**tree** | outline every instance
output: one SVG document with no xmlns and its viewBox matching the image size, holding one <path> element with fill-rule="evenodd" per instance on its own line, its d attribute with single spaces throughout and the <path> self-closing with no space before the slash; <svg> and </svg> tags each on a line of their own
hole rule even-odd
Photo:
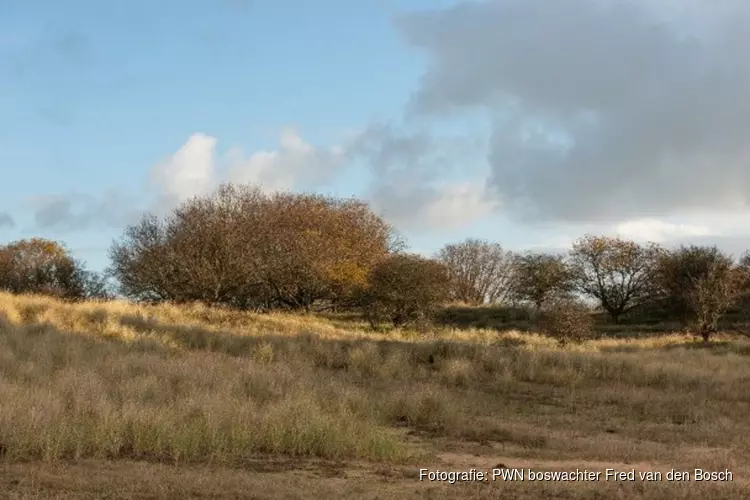
<svg viewBox="0 0 750 500">
<path fill-rule="evenodd" d="M 750 251 L 745 251 L 739 260 L 739 266 L 745 268 L 750 269 Z"/>
<path fill-rule="evenodd" d="M 691 323 L 706 342 L 710 340 L 711 334 L 717 331 L 719 322 L 725 312 L 738 301 L 747 283 L 747 271 L 741 266 L 735 266 L 732 258 L 720 251 L 717 247 L 683 246 L 676 250 L 661 253 L 659 260 L 658 275 L 659 283 L 663 292 L 674 310 L 678 312 L 685 323 Z"/>
<path fill-rule="evenodd" d="M 602 308 L 607 311 L 616 324 L 621 315 L 652 299 L 656 293 L 654 278 L 658 249 L 655 245 L 641 246 L 634 242 L 619 238 L 586 235 L 574 243 L 569 259 L 572 270 L 575 287 L 580 292 L 598 300 Z"/>
<path fill-rule="evenodd" d="M 450 280 L 446 267 L 439 262 L 416 255 L 406 254 L 395 254 L 382 261 L 373 268 L 368 285 L 362 294 L 361 304 L 373 327 L 381 320 L 388 320 L 396 327 L 430 317 L 439 305 L 443 304 L 449 297 Z"/>
<path fill-rule="evenodd" d="M 167 237 L 167 223 L 150 214 L 145 214 L 138 223 L 127 227 L 119 241 L 114 242 L 109 252 L 110 262 L 109 272 L 119 281 L 120 293 L 129 298 L 143 301 L 179 300 L 186 295 L 180 291 L 181 281 L 178 276 L 180 268 L 179 258 Z"/>
<path fill-rule="evenodd" d="M 517 299 L 531 301 L 539 312 L 545 303 L 552 299 L 567 296 L 574 288 L 572 274 L 562 255 L 528 252 L 514 258 L 513 270 L 514 274 L 513 287 L 513 294 Z"/>
<path fill-rule="evenodd" d="M 104 278 L 93 272 L 86 270 L 84 265 L 73 257 L 63 244 L 55 241 L 39 238 L 34 238 L 15 241 L 0 247 L 0 289 L 16 294 L 27 293 L 47 294 L 66 299 L 107 298 L 107 288 Z"/>
<path fill-rule="evenodd" d="M 460 243 L 446 245 L 437 255 L 437 260 L 444 264 L 448 270 L 451 282 L 451 294 L 453 299 L 471 304 L 493 303 L 503 301 L 509 293 L 512 274 L 512 256 L 502 248 L 499 244 L 477 239 L 468 239 Z"/>
<path fill-rule="evenodd" d="M 212 305 L 220 304 L 238 308 L 248 308 L 260 305 L 266 292 L 259 268 L 259 248 L 266 228 L 265 221 L 268 208 L 267 199 L 259 189 L 245 186 L 224 185 L 209 196 L 192 198 L 176 208 L 168 221 L 165 234 L 169 250 L 166 255 L 176 259 L 172 285 L 180 286 L 174 292 L 179 300 L 199 301 Z"/>
<path fill-rule="evenodd" d="M 260 243 L 263 266 L 262 275 L 275 295 L 276 300 L 285 306 L 295 308 L 308 308 L 317 300 L 325 299 L 337 302 L 346 302 L 354 291 L 365 285 L 371 269 L 399 245 L 392 228 L 377 215 L 373 213 L 367 204 L 355 199 L 338 199 L 316 195 L 281 193 L 273 196 L 265 221 L 267 229 Z"/>
<path fill-rule="evenodd" d="M 140 300 L 198 301 L 240 308 L 309 308 L 317 302 L 341 303 L 350 299 L 355 290 L 363 286 L 372 267 L 390 253 L 400 243 L 391 227 L 369 209 L 367 204 L 354 199 L 346 200 L 309 194 L 280 193 L 268 195 L 253 187 L 226 184 L 210 195 L 194 198 L 184 203 L 163 219 L 150 215 L 126 229 L 123 237 L 114 243 L 110 252 L 112 272 L 120 282 L 125 295 Z"/>
</svg>

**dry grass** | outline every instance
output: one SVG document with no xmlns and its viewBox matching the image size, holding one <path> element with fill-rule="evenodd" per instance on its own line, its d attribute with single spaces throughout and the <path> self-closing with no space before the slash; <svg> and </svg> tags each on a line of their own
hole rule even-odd
<svg viewBox="0 0 750 500">
<path fill-rule="evenodd" d="M 398 484 L 415 494 L 445 499 L 459 487 L 468 498 L 491 498 L 497 491 L 478 485 L 426 487 L 417 482 L 416 466 L 427 464 L 475 467 L 484 460 L 531 461 L 540 464 L 593 462 L 646 463 L 669 468 L 728 468 L 740 474 L 750 461 L 748 341 L 723 335 L 709 348 L 681 333 L 640 339 L 597 339 L 561 348 L 553 339 L 529 333 L 439 328 L 427 334 L 401 330 L 377 334 L 352 321 L 311 316 L 257 315 L 190 306 L 136 306 L 120 302 L 68 304 L 41 297 L 19 297 L 0 294 L 0 458 L 8 467 L 61 467 L 72 460 L 95 464 L 144 460 L 165 467 L 249 467 L 268 456 L 308 460 L 361 461 L 367 471 L 387 467 L 402 471 Z M 708 486 L 679 493 L 674 484 L 653 485 L 651 496 L 633 489 L 622 498 L 699 498 Z M 612 498 L 605 486 L 554 484 L 547 493 L 574 492 L 565 498 Z M 507 498 L 533 498 L 536 485 L 505 485 Z M 356 487 L 342 484 L 310 489 L 331 496 L 330 487 L 345 497 L 357 496 Z M 268 497 L 304 497 L 304 491 L 269 490 Z M 35 495 L 34 490 L 16 489 L 17 495 Z M 459 465 L 455 457 L 470 457 Z"/>
</svg>

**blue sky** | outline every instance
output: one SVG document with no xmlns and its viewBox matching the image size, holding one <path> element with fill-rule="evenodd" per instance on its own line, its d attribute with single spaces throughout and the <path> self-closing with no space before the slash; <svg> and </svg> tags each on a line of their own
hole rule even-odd
<svg viewBox="0 0 750 500">
<path fill-rule="evenodd" d="M 110 2 L 90 0 L 3 0 L 0 11 L 0 241 L 36 235 L 61 239 L 97 269 L 106 266 L 105 250 L 127 222 L 166 192 L 178 197 L 210 188 L 219 180 L 262 180 L 272 187 L 315 190 L 367 198 L 405 233 L 414 249 L 429 253 L 448 241 L 473 236 L 497 239 L 509 247 L 561 247 L 584 231 L 619 232 L 629 236 L 669 241 L 681 238 L 741 238 L 736 226 L 746 226 L 744 188 L 750 175 L 739 136 L 716 142 L 722 127 L 679 129 L 676 124 L 689 119 L 688 99 L 709 118 L 735 127 L 750 122 L 748 107 L 733 108 L 706 88 L 741 95 L 740 87 L 699 75 L 714 53 L 721 53 L 741 83 L 750 80 L 748 65 L 725 55 L 722 34 L 736 34 L 723 17 L 710 18 L 716 40 L 699 40 L 705 59 L 681 59 L 693 49 L 675 42 L 707 12 L 655 13 L 645 7 L 637 15 L 602 15 L 599 28 L 572 8 L 595 10 L 593 0 L 574 0 L 559 12 L 536 0 L 529 7 L 503 9 L 514 2 L 401 1 L 181 0 Z M 706 162 L 689 161 L 697 180 L 659 189 L 675 193 L 654 204 L 654 172 L 671 172 L 673 160 L 687 154 Z M 589 31 L 600 37 L 612 33 L 611 54 L 583 50 L 574 58 L 577 33 Z M 686 74 L 697 75 L 695 85 L 666 99 L 657 116 L 647 100 Z M 650 16 L 655 20 L 672 19 L 678 30 L 649 38 L 628 30 Z M 672 66 L 647 72 L 641 82 L 607 80 L 596 72 L 595 61 L 623 79 L 634 72 L 628 61 L 642 68 Z M 714 205 L 691 195 L 704 175 L 713 175 L 711 197 L 730 201 Z M 622 189 L 590 196 L 578 190 L 588 182 L 617 183 Z M 642 131 L 631 125 L 662 120 L 662 132 Z M 186 172 L 207 182 L 183 191 Z M 728 2 L 731 17 L 748 13 L 743 4 Z M 640 92 L 616 92 L 628 82 Z M 615 37 L 632 32 L 633 39 L 627 44 Z M 581 181 L 573 175 L 593 166 L 597 162 Z M 568 137 L 567 152 L 555 138 Z M 161 183 L 153 184 L 154 171 L 161 172 Z M 725 38 L 744 45 L 745 36 Z M 726 165 L 725 172 L 705 165 Z M 615 211 L 607 200 L 618 200 Z"/>
</svg>

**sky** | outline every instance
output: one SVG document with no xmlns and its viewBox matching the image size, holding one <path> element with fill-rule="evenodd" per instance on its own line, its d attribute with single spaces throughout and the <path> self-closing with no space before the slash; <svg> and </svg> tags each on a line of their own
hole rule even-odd
<svg viewBox="0 0 750 500">
<path fill-rule="evenodd" d="M 497 241 L 509 249 L 563 250 L 584 233 L 616 235 L 644 242 L 714 244 L 737 256 L 750 247 L 750 58 L 750 3 L 745 1 L 653 0 L 398 0 L 181 0 L 102 2 L 95 0 L 1 0 L 0 5 L 0 242 L 37 236 L 60 240 L 95 270 L 107 267 L 107 249 L 126 227 L 147 212 L 163 215 L 191 196 L 209 193 L 221 182 L 253 183 L 267 190 L 311 191 L 365 199 L 406 237 L 412 250 L 430 255 L 445 244 L 471 237 Z"/>
</svg>

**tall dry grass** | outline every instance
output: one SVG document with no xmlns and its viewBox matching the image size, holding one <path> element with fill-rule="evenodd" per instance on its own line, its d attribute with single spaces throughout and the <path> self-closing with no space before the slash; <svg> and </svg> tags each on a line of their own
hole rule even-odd
<svg viewBox="0 0 750 500">
<path fill-rule="evenodd" d="M 139 306 L 120 302 L 69 304 L 46 298 L 0 294 L 0 453 L 5 461 L 77 458 L 134 458 L 172 462 L 240 463 L 260 453 L 405 462 L 435 450 L 414 444 L 414 438 L 501 444 L 516 456 L 619 460 L 700 460 L 724 467 L 750 459 L 748 365 L 749 343 L 721 336 L 710 349 L 680 334 L 637 340 L 598 339 L 562 348 L 552 339 L 527 333 L 438 329 L 426 334 L 402 330 L 384 334 L 369 333 L 364 325 L 312 316 L 260 315 L 194 306 Z"/>
</svg>

